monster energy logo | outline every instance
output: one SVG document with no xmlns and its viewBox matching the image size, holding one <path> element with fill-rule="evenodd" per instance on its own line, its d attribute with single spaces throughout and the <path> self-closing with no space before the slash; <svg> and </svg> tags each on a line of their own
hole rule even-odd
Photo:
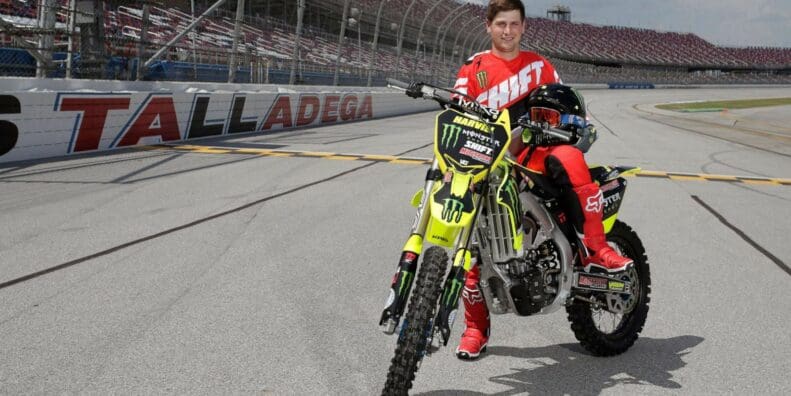
<svg viewBox="0 0 791 396">
<path fill-rule="evenodd" d="M 458 294 L 461 288 L 462 284 L 460 281 L 454 278 L 451 282 L 450 289 L 446 289 L 445 298 L 444 296 L 443 301 L 444 305 L 448 305 L 457 299 L 458 299 Z"/>
<path fill-rule="evenodd" d="M 519 201 L 516 182 L 512 178 L 508 178 L 504 186 L 503 190 L 508 196 L 511 205 L 514 212 L 514 216 L 518 216 L 522 213 L 521 206 L 521 202 Z"/>
<path fill-rule="evenodd" d="M 481 89 L 485 89 L 487 87 L 488 83 L 487 75 L 486 71 L 481 71 L 476 74 L 476 75 L 479 85 Z"/>
<path fill-rule="evenodd" d="M 456 125 L 452 124 L 447 124 L 443 123 L 443 130 L 442 134 L 441 143 L 444 148 L 453 147 L 456 145 L 460 134 L 462 130 L 461 126 Z"/>
<path fill-rule="evenodd" d="M 464 207 L 463 202 L 452 198 L 444 199 L 444 203 L 442 215 L 442 219 L 448 222 L 452 221 L 457 223 L 461 221 L 462 214 Z"/>
<path fill-rule="evenodd" d="M 404 271 L 401 272 L 401 277 L 399 289 L 399 295 L 403 295 L 404 291 L 405 288 L 410 284 L 412 279 L 414 276 L 414 274 L 410 272 Z"/>
</svg>

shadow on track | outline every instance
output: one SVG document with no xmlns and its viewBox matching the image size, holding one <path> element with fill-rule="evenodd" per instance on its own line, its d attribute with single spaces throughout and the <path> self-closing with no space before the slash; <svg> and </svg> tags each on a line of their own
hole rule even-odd
<svg viewBox="0 0 791 396">
<path fill-rule="evenodd" d="M 672 372 L 686 366 L 683 357 L 693 351 L 689 350 L 705 340 L 701 337 L 688 335 L 665 339 L 640 338 L 631 350 L 620 356 L 605 358 L 593 357 L 577 343 L 534 348 L 520 348 L 490 345 L 485 356 L 492 358 L 499 356 L 513 357 L 523 359 L 529 364 L 529 368 L 510 367 L 511 373 L 490 377 L 489 381 L 512 388 L 496 395 L 535 394 L 564 395 L 599 394 L 605 389 L 620 385 L 647 385 L 675 390 L 683 388 L 681 384 L 674 381 Z M 486 395 L 486 393 L 450 389 L 427 392 L 420 395 Z"/>
</svg>

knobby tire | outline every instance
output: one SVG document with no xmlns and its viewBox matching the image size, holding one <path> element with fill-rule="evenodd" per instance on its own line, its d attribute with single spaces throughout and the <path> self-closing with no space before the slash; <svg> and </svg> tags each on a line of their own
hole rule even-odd
<svg viewBox="0 0 791 396">
<path fill-rule="evenodd" d="M 425 251 L 423 262 L 419 268 L 415 283 L 415 287 L 410 297 L 408 311 L 405 318 L 406 328 L 398 341 L 394 356 L 391 361 L 386 383 L 382 395 L 407 395 L 409 390 L 412 386 L 419 363 L 430 346 L 427 342 L 427 337 L 433 329 L 431 327 L 437 304 L 442 288 L 443 277 L 447 267 L 448 257 L 444 249 L 434 246 Z"/>
<path fill-rule="evenodd" d="M 624 255 L 634 260 L 635 269 L 639 280 L 639 299 L 637 304 L 631 312 L 625 314 L 617 328 L 611 334 L 604 333 L 598 329 L 593 319 L 591 306 L 587 302 L 576 300 L 571 305 L 567 307 L 568 319 L 571 323 L 571 328 L 577 339 L 585 349 L 595 356 L 612 356 L 620 354 L 629 349 L 637 339 L 646 321 L 649 308 L 651 286 L 649 267 L 644 247 L 637 234 L 626 224 L 620 221 L 616 221 L 611 231 L 607 235 L 608 241 L 616 244 L 621 250 Z"/>
</svg>

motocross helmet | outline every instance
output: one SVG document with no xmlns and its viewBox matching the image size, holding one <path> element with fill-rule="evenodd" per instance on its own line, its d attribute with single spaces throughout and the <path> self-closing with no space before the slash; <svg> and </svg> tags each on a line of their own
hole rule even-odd
<svg viewBox="0 0 791 396">
<path fill-rule="evenodd" d="M 530 121 L 547 124 L 551 127 L 577 133 L 587 126 L 585 102 L 583 98 L 574 88 L 561 84 L 550 84 L 540 86 L 533 90 L 524 101 L 525 114 L 529 116 Z"/>
</svg>

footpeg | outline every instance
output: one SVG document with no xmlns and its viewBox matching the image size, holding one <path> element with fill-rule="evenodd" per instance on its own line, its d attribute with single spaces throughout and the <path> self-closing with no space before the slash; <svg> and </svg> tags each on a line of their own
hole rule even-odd
<svg viewBox="0 0 791 396">
<path fill-rule="evenodd" d="M 396 329 L 398 325 L 398 321 L 397 321 L 392 318 L 388 318 L 380 327 L 384 334 L 390 335 L 394 334 Z"/>
</svg>

